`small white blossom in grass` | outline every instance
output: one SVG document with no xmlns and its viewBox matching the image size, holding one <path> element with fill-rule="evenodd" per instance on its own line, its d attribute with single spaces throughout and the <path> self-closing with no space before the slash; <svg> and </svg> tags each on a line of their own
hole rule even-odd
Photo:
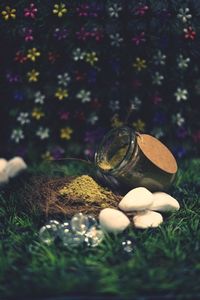
<svg viewBox="0 0 200 300">
<path fill-rule="evenodd" d="M 122 6 L 116 3 L 114 3 L 108 7 L 108 12 L 110 16 L 111 17 L 118 18 L 119 16 L 119 12 L 122 11 Z"/>
<path fill-rule="evenodd" d="M 42 140 L 49 138 L 49 128 L 45 128 L 41 126 L 42 127 L 39 127 L 36 133 L 37 136 Z"/>
<path fill-rule="evenodd" d="M 44 104 L 44 99 L 47 97 L 44 95 L 39 91 L 38 90 L 35 94 L 35 98 L 34 102 L 38 104 Z"/>
<path fill-rule="evenodd" d="M 58 82 L 58 84 L 63 86 L 67 86 L 71 79 L 68 73 L 63 73 L 65 74 L 60 74 L 57 76 Z"/>
<path fill-rule="evenodd" d="M 21 112 L 17 118 L 17 121 L 22 125 L 24 125 L 30 123 L 29 114 L 30 113 L 25 112 Z"/>
<path fill-rule="evenodd" d="M 98 117 L 95 113 L 91 113 L 88 118 L 88 123 L 92 124 L 93 125 L 97 122 L 99 118 Z"/>
<path fill-rule="evenodd" d="M 111 111 L 115 112 L 119 110 L 120 108 L 120 104 L 119 100 L 110 100 L 109 105 L 109 109 L 110 107 Z"/>
<path fill-rule="evenodd" d="M 178 67 L 178 68 L 182 70 L 187 69 L 190 61 L 190 58 L 189 57 L 185 57 L 185 59 L 181 53 L 177 59 Z"/>
<path fill-rule="evenodd" d="M 164 78 L 165 77 L 158 72 L 156 72 L 152 77 L 152 83 L 156 85 L 162 85 L 162 82 Z"/>
<path fill-rule="evenodd" d="M 180 128 L 185 122 L 185 120 L 181 113 L 177 113 L 177 114 L 172 116 L 172 118 L 173 122 L 179 126 Z"/>
<path fill-rule="evenodd" d="M 190 9 L 188 8 L 180 8 L 179 10 L 179 14 L 178 12 L 177 17 L 184 23 L 185 23 L 191 19 L 192 17 L 192 15 L 190 13 Z"/>
<path fill-rule="evenodd" d="M 139 110 L 142 103 L 142 101 L 138 98 L 140 97 L 135 96 L 133 100 L 130 101 L 131 107 L 130 106 L 131 110 Z"/>
<path fill-rule="evenodd" d="M 85 56 L 85 52 L 83 51 L 79 48 L 78 48 L 74 50 L 73 53 L 73 59 L 76 61 L 83 60 Z"/>
<path fill-rule="evenodd" d="M 162 128 L 157 128 L 159 127 L 155 128 L 154 128 L 151 133 L 152 133 L 152 135 L 159 139 L 160 138 L 164 136 L 164 132 L 163 132 Z"/>
<path fill-rule="evenodd" d="M 153 60 L 155 65 L 165 65 L 166 61 L 166 56 L 167 55 L 163 54 L 159 49 L 156 54 L 153 56 Z"/>
<path fill-rule="evenodd" d="M 187 100 L 188 96 L 188 91 L 185 89 L 177 88 L 176 92 L 174 94 L 176 98 L 176 101 L 179 102 L 182 100 Z"/>
<path fill-rule="evenodd" d="M 121 37 L 119 33 L 113 33 L 115 34 L 111 34 L 109 35 L 111 42 L 110 42 L 112 46 L 117 47 L 119 47 L 122 42 L 123 42 L 123 38 Z"/>
<path fill-rule="evenodd" d="M 11 134 L 11 140 L 13 140 L 16 142 L 14 143 L 19 143 L 23 138 L 24 140 L 24 134 L 22 129 L 18 128 L 16 129 L 14 129 Z"/>
<path fill-rule="evenodd" d="M 91 100 L 91 92 L 89 91 L 87 91 L 83 89 L 79 91 L 79 94 L 78 92 L 76 96 L 79 100 L 80 98 L 82 103 L 90 102 Z"/>
</svg>

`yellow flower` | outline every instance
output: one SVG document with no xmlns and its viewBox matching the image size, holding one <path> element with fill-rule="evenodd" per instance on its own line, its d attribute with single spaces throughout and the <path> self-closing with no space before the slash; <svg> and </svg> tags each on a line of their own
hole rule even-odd
<svg viewBox="0 0 200 300">
<path fill-rule="evenodd" d="M 13 9 L 8 6 L 6 6 L 4 11 L 1 12 L 2 16 L 3 16 L 4 20 L 13 19 L 17 18 L 16 17 L 16 9 Z"/>
<path fill-rule="evenodd" d="M 73 130 L 69 127 L 65 127 L 67 128 L 62 128 L 60 131 L 60 135 L 61 139 L 64 139 L 69 140 L 71 137 L 72 132 L 73 134 Z"/>
<path fill-rule="evenodd" d="M 120 121 L 119 116 L 120 115 L 116 114 L 112 117 L 111 122 L 111 126 L 114 128 L 120 127 L 124 124 L 122 123 L 124 122 Z"/>
<path fill-rule="evenodd" d="M 94 52 L 88 53 L 86 53 L 86 62 L 91 63 L 89 64 L 94 65 L 96 61 L 97 63 L 98 59 L 98 56 L 97 58 L 96 52 L 92 51 Z"/>
<path fill-rule="evenodd" d="M 133 123 L 133 126 L 135 129 L 136 130 L 140 132 L 140 131 L 144 131 L 145 127 L 145 123 L 140 119 L 137 120 L 137 121 Z"/>
<path fill-rule="evenodd" d="M 53 13 L 57 15 L 58 17 L 62 17 L 65 13 L 67 13 L 68 10 L 67 9 L 65 5 L 66 4 L 60 3 L 62 4 L 55 4 L 54 6 Z"/>
<path fill-rule="evenodd" d="M 28 81 L 31 82 L 37 82 L 38 81 L 38 77 L 40 73 L 38 72 L 34 69 L 31 70 L 31 71 L 27 73 Z"/>
<path fill-rule="evenodd" d="M 50 153 L 50 151 L 46 151 L 43 155 L 42 153 L 42 156 L 41 156 L 43 160 L 52 160 L 53 158 L 53 157 Z"/>
<path fill-rule="evenodd" d="M 59 99 L 59 100 L 63 100 L 63 99 L 68 97 L 68 91 L 66 89 L 58 88 L 55 94 L 55 97 Z"/>
<path fill-rule="evenodd" d="M 33 48 L 28 50 L 27 58 L 28 58 L 33 61 L 35 61 L 37 56 L 38 58 L 40 56 L 40 52 L 35 48 Z"/>
<path fill-rule="evenodd" d="M 36 119 L 36 120 L 40 120 L 43 116 L 44 118 L 44 114 L 41 110 L 41 109 L 36 107 L 36 108 L 33 109 L 32 113 L 32 117 Z"/>
<path fill-rule="evenodd" d="M 137 57 L 135 61 L 135 63 L 133 63 L 133 67 L 137 69 L 137 71 L 141 71 L 141 70 L 146 68 L 147 67 L 146 62 L 146 60 L 144 59 L 140 59 L 142 58 Z"/>
</svg>

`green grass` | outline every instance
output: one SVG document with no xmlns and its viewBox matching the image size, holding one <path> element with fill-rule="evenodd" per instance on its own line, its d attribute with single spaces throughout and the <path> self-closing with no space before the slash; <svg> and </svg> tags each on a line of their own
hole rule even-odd
<svg viewBox="0 0 200 300">
<path fill-rule="evenodd" d="M 133 298 L 137 296 L 154 296 L 175 295 L 176 299 L 189 295 L 189 299 L 197 299 L 200 292 L 200 174 L 200 160 L 194 160 L 183 163 L 177 177 L 175 186 L 169 192 L 178 199 L 181 205 L 181 211 L 165 216 L 165 223 L 157 229 L 140 230 L 132 229 L 125 233 L 133 239 L 135 247 L 133 253 L 129 255 L 122 251 L 121 244 L 125 234 L 117 236 L 107 236 L 103 243 L 98 247 L 93 249 L 85 247 L 69 250 L 60 246 L 47 246 L 41 243 L 38 237 L 38 230 L 45 221 L 38 212 L 28 215 L 22 199 L 20 197 L 20 189 L 24 187 L 28 179 L 27 175 L 21 176 L 12 181 L 0 194 L 0 299 L 19 296 L 19 299 L 31 297 L 74 295 L 114 295 Z M 85 172 L 85 167 L 77 163 L 76 165 L 70 164 L 65 167 L 32 166 L 29 170 L 29 174 L 41 174 L 56 175 L 81 173 Z M 9 190 L 16 191 L 9 194 Z"/>
</svg>

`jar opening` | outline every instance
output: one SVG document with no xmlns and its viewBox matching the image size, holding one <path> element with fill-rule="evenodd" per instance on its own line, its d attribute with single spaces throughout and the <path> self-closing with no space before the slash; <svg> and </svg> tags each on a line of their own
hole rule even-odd
<svg viewBox="0 0 200 300">
<path fill-rule="evenodd" d="M 133 133 L 132 129 L 128 127 L 119 127 L 121 128 L 114 129 L 109 132 L 104 137 L 98 149 L 95 154 L 95 163 L 96 165 L 101 171 L 106 172 L 110 172 L 122 167 L 127 163 L 128 156 L 132 147 L 132 144 L 134 140 L 135 136 Z"/>
</svg>

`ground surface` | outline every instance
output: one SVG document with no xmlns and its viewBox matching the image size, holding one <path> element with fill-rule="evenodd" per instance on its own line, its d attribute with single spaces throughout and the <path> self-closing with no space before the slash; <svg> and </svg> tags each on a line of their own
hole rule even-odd
<svg viewBox="0 0 200 300">
<path fill-rule="evenodd" d="M 124 234 L 117 237 L 109 236 L 98 248 L 90 249 L 86 247 L 73 250 L 54 246 L 46 246 L 39 241 L 38 230 L 45 221 L 38 212 L 28 213 L 24 205 L 24 200 L 20 196 L 20 189 L 25 187 L 28 175 L 14 179 L 7 187 L 1 190 L 0 201 L 0 297 L 18 297 L 19 299 L 33 297 L 43 297 L 71 295 L 81 295 L 86 296 L 103 295 L 105 300 L 110 296 L 137 298 L 143 296 L 153 299 L 168 298 L 173 297 L 182 299 L 187 296 L 191 299 L 199 299 L 200 285 L 200 160 L 194 160 L 183 163 L 179 172 L 175 186 L 169 192 L 178 199 L 181 205 L 181 210 L 177 213 L 166 216 L 164 224 L 159 229 L 142 231 L 132 229 L 126 233 L 135 240 L 134 252 L 130 256 L 122 251 L 121 244 Z M 28 172 L 38 174 L 55 172 L 55 169 L 44 166 L 39 167 L 33 166 Z M 61 169 L 61 173 L 72 174 L 84 172 L 84 168 L 72 165 Z M 8 191 L 12 191 L 9 196 Z"/>
</svg>

